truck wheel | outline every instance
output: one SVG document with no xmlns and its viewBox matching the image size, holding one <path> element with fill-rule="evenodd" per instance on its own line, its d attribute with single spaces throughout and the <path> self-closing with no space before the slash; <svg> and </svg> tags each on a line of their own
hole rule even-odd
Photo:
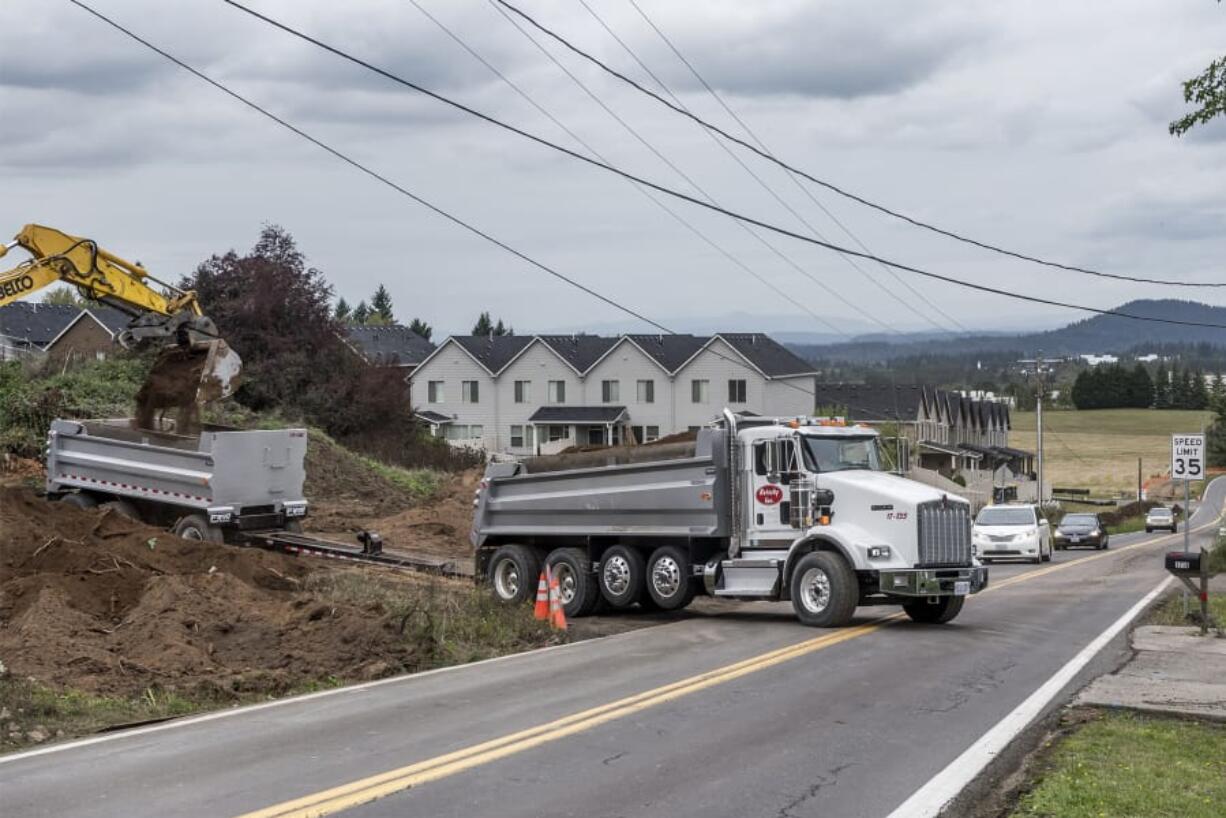
<svg viewBox="0 0 1226 818">
<path fill-rule="evenodd" d="M 585 550 L 578 548 L 569 547 L 555 549 L 546 557 L 546 563 L 558 584 L 564 613 L 568 617 L 583 617 L 593 612 L 601 599 L 599 584 Z"/>
<path fill-rule="evenodd" d="M 687 606 L 693 599 L 695 590 L 691 575 L 691 566 L 689 558 L 682 549 L 675 546 L 662 546 L 654 551 L 647 564 L 647 591 L 651 599 L 663 610 L 679 610 Z"/>
<path fill-rule="evenodd" d="M 798 562 L 791 576 L 791 597 L 794 610 L 799 620 L 805 625 L 819 627 L 840 627 L 846 625 L 851 619 L 857 604 L 859 593 L 858 583 L 854 572 L 841 555 L 832 552 L 818 551 L 804 555 Z"/>
<path fill-rule="evenodd" d="M 100 509 L 109 510 L 113 511 L 118 514 L 133 521 L 140 522 L 142 518 L 134 505 L 128 501 L 120 499 L 116 499 L 104 503 L 99 506 Z"/>
<path fill-rule="evenodd" d="M 613 608 L 620 609 L 629 607 L 642 599 L 645 586 L 645 571 L 644 560 L 640 552 L 630 547 L 618 545 L 610 548 L 602 556 L 599 577 L 600 592 Z"/>
<path fill-rule="evenodd" d="M 499 547 L 490 560 L 487 571 L 487 576 L 497 598 L 505 603 L 521 603 L 535 600 L 539 576 L 542 570 L 539 556 L 535 551 L 523 545 L 512 544 Z"/>
<path fill-rule="evenodd" d="M 96 507 L 97 503 L 96 499 L 89 495 L 79 492 L 74 492 L 63 495 L 60 499 L 61 503 L 81 509 L 91 509 Z"/>
<path fill-rule="evenodd" d="M 224 542 L 222 531 L 218 528 L 208 523 L 202 515 L 192 513 L 179 519 L 172 530 L 174 534 L 184 539 L 220 543 Z"/>
<path fill-rule="evenodd" d="M 903 605 L 903 609 L 911 620 L 918 623 L 935 624 L 942 624 L 950 622 L 959 614 L 963 606 L 965 597 L 959 596 L 940 597 L 940 602 L 932 603 L 925 599 L 917 600 Z"/>
</svg>

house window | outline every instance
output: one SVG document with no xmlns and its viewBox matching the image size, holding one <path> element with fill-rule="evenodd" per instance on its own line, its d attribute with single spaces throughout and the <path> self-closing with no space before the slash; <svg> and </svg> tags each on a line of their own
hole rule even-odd
<svg viewBox="0 0 1226 818">
<path fill-rule="evenodd" d="M 747 399 L 746 395 L 747 389 L 747 381 L 743 379 L 732 379 L 728 381 L 728 399 L 729 403 L 745 403 Z"/>
<path fill-rule="evenodd" d="M 445 435 L 447 439 L 465 441 L 482 438 L 483 434 L 483 425 L 476 425 L 451 424 L 445 427 Z"/>
<path fill-rule="evenodd" d="M 469 427 L 469 439 L 478 440 L 483 437 L 483 425 L 475 424 Z"/>
<path fill-rule="evenodd" d="M 533 444 L 533 426 L 513 425 L 510 428 L 510 446 L 515 449 L 532 448 Z"/>
<path fill-rule="evenodd" d="M 439 380 L 428 381 L 427 388 L 427 402 L 434 404 L 444 402 L 444 394 L 443 390 L 444 382 Z"/>
<path fill-rule="evenodd" d="M 548 442 L 555 442 L 569 438 L 568 427 L 563 425 L 551 425 L 547 427 Z"/>
<path fill-rule="evenodd" d="M 619 380 L 603 380 L 601 384 L 602 403 L 612 403 L 617 402 L 620 398 Z"/>
<path fill-rule="evenodd" d="M 472 380 L 462 381 L 462 403 L 479 403 L 479 385 L 478 381 Z"/>
<path fill-rule="evenodd" d="M 548 402 L 552 404 L 564 404 L 566 400 L 566 385 L 565 381 L 559 380 L 550 380 L 548 383 Z"/>
<path fill-rule="evenodd" d="M 638 380 L 636 383 L 636 394 L 637 402 L 647 404 L 654 403 L 654 380 Z"/>
<path fill-rule="evenodd" d="M 691 402 L 697 404 L 704 404 L 709 402 L 709 381 L 704 379 L 696 379 L 691 381 Z"/>
<path fill-rule="evenodd" d="M 659 426 L 657 425 L 645 426 L 645 435 L 642 442 L 651 442 L 657 440 L 659 437 Z"/>
<path fill-rule="evenodd" d="M 518 380 L 514 382 L 514 402 L 518 404 L 529 403 L 531 400 L 531 382 L 526 380 Z"/>
</svg>

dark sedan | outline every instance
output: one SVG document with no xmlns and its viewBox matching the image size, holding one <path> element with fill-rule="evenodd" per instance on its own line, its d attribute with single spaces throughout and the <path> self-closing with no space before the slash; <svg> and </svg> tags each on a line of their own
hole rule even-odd
<svg viewBox="0 0 1226 818">
<path fill-rule="evenodd" d="M 1081 546 L 1105 549 L 1109 548 L 1109 536 L 1105 526 L 1097 514 L 1089 513 L 1073 513 L 1065 516 L 1054 533 L 1054 545 L 1058 549 Z"/>
</svg>

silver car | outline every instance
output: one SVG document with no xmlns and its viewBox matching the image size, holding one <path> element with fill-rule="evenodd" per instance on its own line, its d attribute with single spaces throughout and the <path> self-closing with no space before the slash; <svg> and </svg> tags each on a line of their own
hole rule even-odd
<svg viewBox="0 0 1226 818">
<path fill-rule="evenodd" d="M 1003 558 L 1022 558 L 1036 563 L 1050 561 L 1053 549 L 1051 526 L 1035 504 L 1020 505 L 1003 505 L 987 506 L 979 512 L 972 529 L 972 544 L 980 560 L 985 564 L 993 560 Z"/>
<path fill-rule="evenodd" d="M 1168 530 L 1173 533 L 1177 532 L 1178 528 L 1178 523 L 1176 518 L 1172 509 L 1164 507 L 1154 507 L 1147 513 L 1145 524 L 1145 529 L 1148 534 L 1156 530 Z"/>
</svg>

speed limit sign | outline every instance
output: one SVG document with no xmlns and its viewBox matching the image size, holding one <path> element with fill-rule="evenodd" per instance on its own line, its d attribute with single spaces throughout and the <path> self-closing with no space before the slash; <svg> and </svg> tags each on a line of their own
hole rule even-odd
<svg viewBox="0 0 1226 818">
<path fill-rule="evenodd" d="M 1174 479 L 1187 480 L 1199 480 L 1204 478 L 1205 452 L 1205 440 L 1203 434 L 1173 434 L 1172 439 L 1172 461 L 1171 474 Z"/>
</svg>

